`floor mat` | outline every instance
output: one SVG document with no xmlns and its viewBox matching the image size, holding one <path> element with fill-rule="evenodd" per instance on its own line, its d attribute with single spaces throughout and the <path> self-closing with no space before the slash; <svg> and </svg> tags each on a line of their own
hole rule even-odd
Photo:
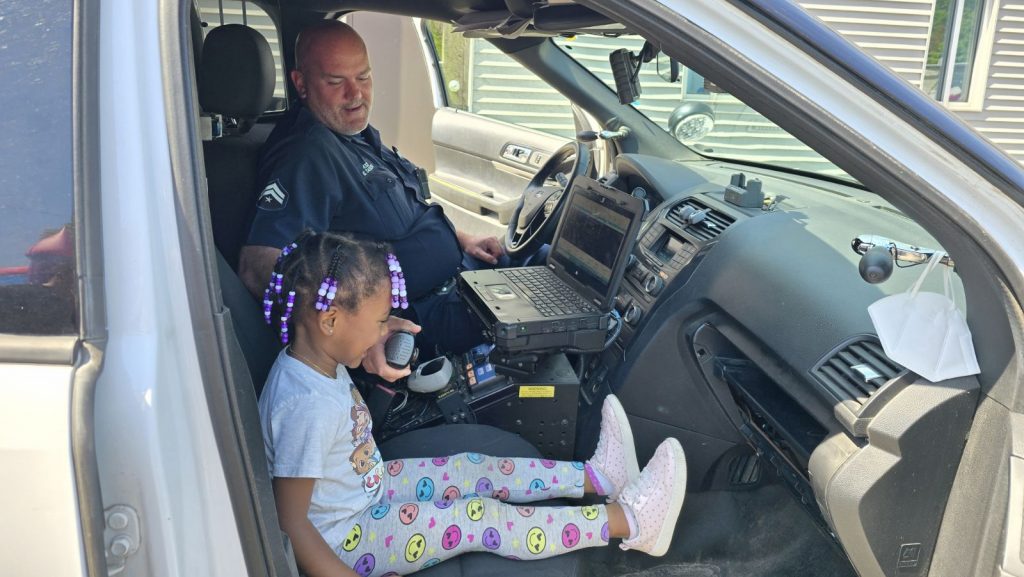
<svg viewBox="0 0 1024 577">
<path fill-rule="evenodd" d="M 586 573 L 601 577 L 855 577 L 855 573 L 840 548 L 821 530 L 784 487 L 769 485 L 753 491 L 713 491 L 687 495 L 669 553 L 663 558 L 654 558 L 632 551 L 621 551 L 615 544 L 595 554 Z"/>
<path fill-rule="evenodd" d="M 694 564 L 665 564 L 639 571 L 622 575 L 621 577 L 721 577 L 722 573 L 720 568 L 714 565 Z"/>
</svg>

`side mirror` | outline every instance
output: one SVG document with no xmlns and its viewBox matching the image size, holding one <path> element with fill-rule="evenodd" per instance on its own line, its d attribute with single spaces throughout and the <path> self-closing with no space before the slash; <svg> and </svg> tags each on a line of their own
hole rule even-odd
<svg viewBox="0 0 1024 577">
<path fill-rule="evenodd" d="M 682 143 L 688 145 L 696 143 L 713 130 L 715 122 L 713 109 L 707 103 L 696 101 L 686 101 L 671 112 L 668 121 L 668 127 L 671 134 Z"/>
<path fill-rule="evenodd" d="M 657 72 L 662 79 L 669 83 L 675 83 L 680 81 L 680 67 L 679 62 L 666 55 L 663 53 L 659 53 L 656 58 L 655 62 Z"/>
</svg>

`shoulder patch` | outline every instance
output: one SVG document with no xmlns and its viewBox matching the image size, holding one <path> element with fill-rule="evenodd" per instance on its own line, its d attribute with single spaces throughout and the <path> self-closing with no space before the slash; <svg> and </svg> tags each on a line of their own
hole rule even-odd
<svg viewBox="0 0 1024 577">
<path fill-rule="evenodd" d="M 279 181 L 275 180 L 264 188 L 257 201 L 257 205 L 259 209 L 271 211 L 280 210 L 286 206 L 288 199 L 288 193 L 281 185 Z"/>
</svg>

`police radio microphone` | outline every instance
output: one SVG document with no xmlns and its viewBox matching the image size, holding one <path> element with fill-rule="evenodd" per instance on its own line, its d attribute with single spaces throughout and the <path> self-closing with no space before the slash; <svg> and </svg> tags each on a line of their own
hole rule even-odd
<svg viewBox="0 0 1024 577">
<path fill-rule="evenodd" d="M 388 365 L 396 369 L 402 369 L 411 365 L 417 360 L 418 354 L 418 350 L 415 346 L 415 338 L 412 333 L 405 331 L 397 331 L 388 338 L 385 344 L 385 359 Z"/>
</svg>

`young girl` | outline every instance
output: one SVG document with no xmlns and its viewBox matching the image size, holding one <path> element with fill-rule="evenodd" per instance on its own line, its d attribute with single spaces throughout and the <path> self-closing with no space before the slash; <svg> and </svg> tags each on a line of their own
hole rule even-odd
<svg viewBox="0 0 1024 577">
<path fill-rule="evenodd" d="M 264 296 L 265 319 L 277 328 L 286 348 L 278 355 L 258 404 L 281 528 L 290 538 L 300 568 L 309 576 L 408 574 L 468 551 L 485 551 L 516 559 L 538 559 L 580 548 L 607 545 L 610 538 L 625 539 L 620 546 L 662 556 L 667 551 L 683 498 L 686 481 L 684 454 L 676 439 L 664 440 L 643 472 L 639 472 L 630 427 L 620 404 L 610 395 L 602 408 L 602 423 L 596 455 L 585 463 L 523 458 L 501 458 L 469 453 L 440 458 L 383 461 L 373 439 L 370 415 L 344 367 L 357 367 L 370 348 L 385 334 L 391 310 L 405 304 L 404 280 L 399 263 L 385 246 L 340 235 L 305 233 L 283 250 Z M 606 506 L 541 507 L 509 505 L 553 498 L 578 498 L 586 494 L 604 495 L 614 502 Z"/>
</svg>

